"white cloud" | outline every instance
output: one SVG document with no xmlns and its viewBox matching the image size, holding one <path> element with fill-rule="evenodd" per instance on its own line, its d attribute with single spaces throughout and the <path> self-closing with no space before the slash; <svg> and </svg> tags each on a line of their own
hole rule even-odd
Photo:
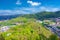
<svg viewBox="0 0 60 40">
<path fill-rule="evenodd" d="M 39 12 L 43 11 L 54 12 L 59 11 L 59 8 L 50 8 L 42 6 L 43 7 L 38 7 L 40 8 L 36 7 L 38 8 L 34 7 L 27 8 L 25 7 L 13 10 L 0 10 L 0 15 L 9 15 L 22 14 L 29 14 L 30 12 L 30 14 Z"/>
<path fill-rule="evenodd" d="M 40 8 L 41 11 L 45 11 L 52 12 L 59 11 L 59 8 L 58 8 L 46 7 L 43 6 L 41 7 Z"/>
<path fill-rule="evenodd" d="M 30 14 L 38 12 L 38 9 L 36 8 L 27 8 L 23 7 L 25 8 L 21 8 L 13 10 L 0 10 L 0 15 L 10 15 L 21 14 L 29 14 L 30 12 Z"/>
<path fill-rule="evenodd" d="M 11 15 L 22 14 L 29 14 L 30 12 L 23 10 L 0 10 L 0 15 Z"/>
<path fill-rule="evenodd" d="M 21 5 L 21 4 L 20 0 L 17 0 L 16 5 Z"/>
<path fill-rule="evenodd" d="M 53 12 L 58 11 L 59 11 L 59 8 L 53 8 L 52 12 L 53 10 Z"/>
<path fill-rule="evenodd" d="M 33 13 L 39 12 L 41 10 L 39 8 L 31 7 L 29 8 L 24 8 L 20 9 L 23 10 L 30 13 L 30 14 Z"/>
<path fill-rule="evenodd" d="M 53 12 L 59 11 L 59 8 L 47 8 L 46 11 Z"/>
<path fill-rule="evenodd" d="M 41 7 L 40 8 L 41 11 L 45 11 L 47 8 L 43 6 Z"/>
<path fill-rule="evenodd" d="M 27 3 L 31 4 L 33 6 L 38 6 L 42 4 L 39 2 L 27 1 Z"/>
</svg>

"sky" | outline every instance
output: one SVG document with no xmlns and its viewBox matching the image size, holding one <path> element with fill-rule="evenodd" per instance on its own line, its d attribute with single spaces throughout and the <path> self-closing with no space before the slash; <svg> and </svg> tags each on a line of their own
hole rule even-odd
<svg viewBox="0 0 60 40">
<path fill-rule="evenodd" d="M 5 15 L 18 14 L 30 14 L 39 12 L 43 11 L 47 11 L 52 12 L 59 11 L 60 9 L 60 0 L 0 0 L 0 15 Z"/>
</svg>

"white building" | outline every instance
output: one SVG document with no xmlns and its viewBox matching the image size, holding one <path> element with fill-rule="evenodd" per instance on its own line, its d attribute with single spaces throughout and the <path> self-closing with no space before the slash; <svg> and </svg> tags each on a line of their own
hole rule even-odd
<svg viewBox="0 0 60 40">
<path fill-rule="evenodd" d="M 4 26 L 0 28 L 1 33 L 2 32 L 6 32 L 9 28 L 9 26 Z"/>
</svg>

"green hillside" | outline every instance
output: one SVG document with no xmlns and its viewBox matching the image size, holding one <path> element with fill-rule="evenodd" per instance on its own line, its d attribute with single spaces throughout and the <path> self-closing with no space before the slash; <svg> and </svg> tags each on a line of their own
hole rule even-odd
<svg viewBox="0 0 60 40">
<path fill-rule="evenodd" d="M 0 40 L 58 40 L 57 36 L 55 35 L 50 31 L 45 28 L 42 23 L 36 22 L 38 20 L 31 18 L 19 17 L 14 19 L 13 19 L 2 22 L 0 24 L 3 25 L 8 26 L 6 25 L 10 26 L 10 29 L 5 32 L 0 32 Z M 14 25 L 16 26 L 11 26 Z M 19 24 L 16 24 L 17 23 Z"/>
</svg>

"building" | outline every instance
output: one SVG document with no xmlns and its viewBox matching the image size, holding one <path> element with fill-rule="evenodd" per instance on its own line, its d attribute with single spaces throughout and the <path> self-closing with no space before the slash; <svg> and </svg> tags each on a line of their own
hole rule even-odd
<svg viewBox="0 0 60 40">
<path fill-rule="evenodd" d="M 59 18 L 55 18 L 56 25 L 59 26 L 60 26 L 60 16 Z"/>
<path fill-rule="evenodd" d="M 6 32 L 9 28 L 9 26 L 4 26 L 0 28 L 1 33 L 2 32 Z"/>
</svg>

